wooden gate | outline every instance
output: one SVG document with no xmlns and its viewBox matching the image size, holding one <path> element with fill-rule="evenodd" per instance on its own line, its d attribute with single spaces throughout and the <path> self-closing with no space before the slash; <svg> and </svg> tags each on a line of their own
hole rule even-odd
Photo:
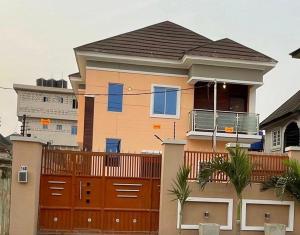
<svg viewBox="0 0 300 235">
<path fill-rule="evenodd" d="M 40 195 L 40 203 L 39 226 L 40 231 L 75 231 L 79 230 L 94 231 L 107 231 L 114 232 L 118 231 L 139 232 L 158 232 L 161 160 L 161 155 L 131 154 L 120 153 L 84 152 L 53 150 L 43 150 Z"/>
</svg>

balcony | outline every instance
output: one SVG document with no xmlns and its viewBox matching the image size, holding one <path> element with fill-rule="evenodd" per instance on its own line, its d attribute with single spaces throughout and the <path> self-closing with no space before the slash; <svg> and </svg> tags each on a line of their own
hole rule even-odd
<svg viewBox="0 0 300 235">
<path fill-rule="evenodd" d="M 234 141 L 238 140 L 243 143 L 254 143 L 261 140 L 262 137 L 258 134 L 259 130 L 259 115 L 254 113 L 239 112 L 225 111 L 217 111 L 216 130 L 216 134 L 217 140 L 224 141 Z M 189 119 L 190 121 L 189 130 L 187 134 L 188 138 L 193 139 L 212 139 L 213 134 L 214 130 L 214 110 L 195 109 L 189 113 Z"/>
</svg>

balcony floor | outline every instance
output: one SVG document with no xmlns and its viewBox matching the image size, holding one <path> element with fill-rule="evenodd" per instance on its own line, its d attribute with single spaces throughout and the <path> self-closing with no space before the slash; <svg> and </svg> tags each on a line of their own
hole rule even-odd
<svg viewBox="0 0 300 235">
<path fill-rule="evenodd" d="M 194 139 L 211 140 L 213 135 L 213 132 L 207 131 L 189 131 L 187 134 L 188 139 Z M 238 136 L 239 142 L 244 143 L 251 144 L 260 141 L 262 138 L 263 137 L 259 135 L 247 134 L 238 134 Z M 217 139 L 217 141 L 221 141 L 236 142 L 237 137 L 236 133 L 222 133 L 218 132 L 216 135 Z"/>
</svg>

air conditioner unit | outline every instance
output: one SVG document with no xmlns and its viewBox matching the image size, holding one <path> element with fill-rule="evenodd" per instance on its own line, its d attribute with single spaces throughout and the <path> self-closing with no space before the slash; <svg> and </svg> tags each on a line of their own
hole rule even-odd
<svg viewBox="0 0 300 235">
<path fill-rule="evenodd" d="M 28 173 L 27 166 L 21 166 L 19 171 L 18 174 L 18 182 L 21 183 L 28 183 Z"/>
</svg>

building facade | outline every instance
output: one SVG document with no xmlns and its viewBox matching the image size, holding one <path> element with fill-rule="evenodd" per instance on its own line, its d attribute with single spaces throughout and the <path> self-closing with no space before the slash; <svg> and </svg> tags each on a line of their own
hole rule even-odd
<svg viewBox="0 0 300 235">
<path fill-rule="evenodd" d="M 30 85 L 14 84 L 14 88 L 18 96 L 17 111 L 18 120 L 22 122 L 25 114 L 25 125 L 24 134 L 44 140 L 54 147 L 72 149 L 78 147 L 76 140 L 77 130 L 77 108 L 78 106 L 76 97 L 74 94 L 72 89 L 67 89 L 66 84 L 62 86 L 62 81 L 48 80 L 41 80 L 39 79 L 36 86 Z"/>
<path fill-rule="evenodd" d="M 300 124 L 300 91 L 299 91 L 291 97 L 283 104 L 264 120 L 260 125 L 261 129 L 265 129 L 265 133 L 264 152 L 278 152 L 280 153 L 285 152 L 286 147 L 293 146 L 300 146 L 300 134 L 299 130 Z"/>
<path fill-rule="evenodd" d="M 158 139 L 175 138 L 187 140 L 186 150 L 212 151 L 214 132 L 216 137 L 216 151 L 224 151 L 226 143 L 236 141 L 243 143 L 254 143 L 262 139 L 258 133 L 259 127 L 259 115 L 255 112 L 256 94 L 256 89 L 263 84 L 263 76 L 276 65 L 276 61 L 271 58 L 229 39 L 214 41 L 176 24 L 168 21 L 76 48 L 75 53 L 80 73 L 69 75 L 73 89 L 77 96 L 79 106 L 78 113 L 78 130 L 77 141 L 84 149 L 96 151 L 149 152 L 160 152 L 162 142 Z M 213 114 L 216 103 L 216 115 Z"/>
</svg>

